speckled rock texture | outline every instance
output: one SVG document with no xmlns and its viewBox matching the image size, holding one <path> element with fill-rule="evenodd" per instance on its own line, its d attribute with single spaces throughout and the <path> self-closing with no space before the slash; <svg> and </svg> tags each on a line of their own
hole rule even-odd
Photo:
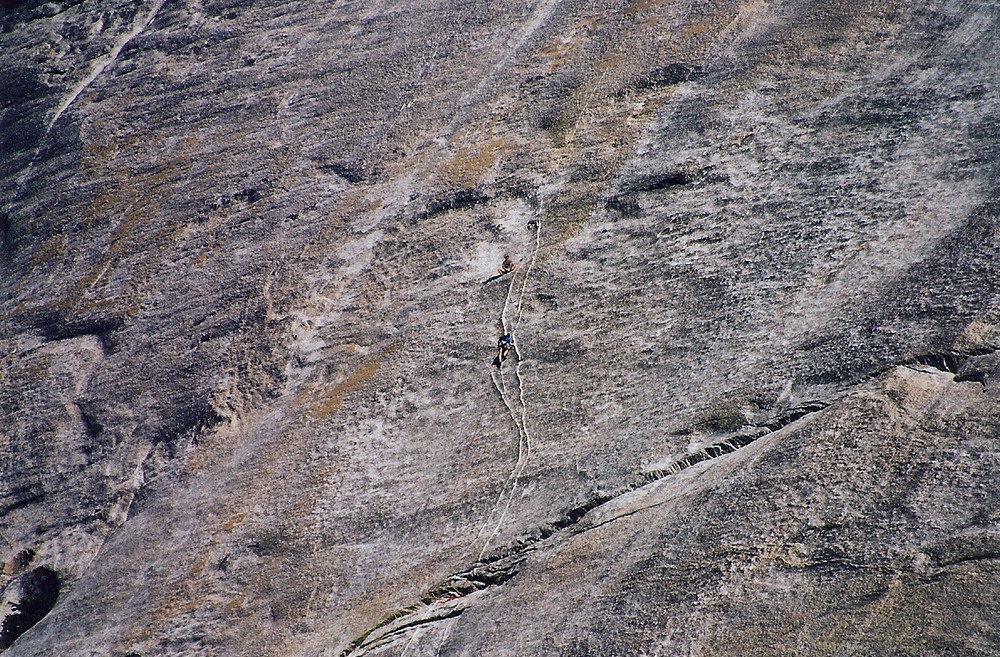
<svg viewBox="0 0 1000 657">
<path fill-rule="evenodd" d="M 1000 4 L 982 1 L 732 0 L 307 2 L 303 0 L 7 0 L 0 9 L 0 649 L 13 657 L 686 656 L 984 656 L 1000 654 L 1000 190 Z M 516 347 L 498 370 L 489 364 L 500 335 L 511 333 Z M 496 274 L 505 253 L 518 268 Z"/>
</svg>

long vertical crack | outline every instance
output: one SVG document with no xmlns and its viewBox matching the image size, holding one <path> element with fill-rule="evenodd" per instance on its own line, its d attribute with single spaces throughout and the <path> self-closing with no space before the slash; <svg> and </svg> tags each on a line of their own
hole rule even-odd
<svg viewBox="0 0 1000 657">
<path fill-rule="evenodd" d="M 516 359 L 514 374 L 517 384 L 521 412 L 519 421 L 512 407 L 507 400 L 502 370 L 500 370 L 501 394 L 519 432 L 518 451 L 518 458 L 507 480 L 501 490 L 497 506 L 502 499 L 506 488 L 510 483 L 510 490 L 507 501 L 495 527 L 483 546 L 479 554 L 480 561 L 486 553 L 490 544 L 499 533 L 511 507 L 520 477 L 523 473 L 531 453 L 532 444 L 527 422 L 527 407 L 520 370 L 523 359 L 519 350 L 516 329 L 523 315 L 523 304 L 527 289 L 529 278 L 540 250 L 541 222 L 539 218 L 535 218 L 535 246 L 523 277 L 515 317 L 509 330 L 514 342 L 514 348 Z M 512 278 L 501 316 L 501 322 L 506 332 L 506 310 L 515 279 Z M 496 505 L 490 515 L 497 509 Z"/>
<path fill-rule="evenodd" d="M 491 370 L 490 376 L 494 386 L 498 391 L 505 406 L 518 433 L 518 456 L 512 469 L 500 490 L 496 501 L 486 518 L 487 525 L 490 520 L 499 510 L 508 487 L 511 487 L 510 497 L 498 523 L 480 550 L 479 559 L 483 556 L 488 548 L 489 544 L 499 531 L 513 495 L 523 458 L 523 430 L 518 418 L 516 412 L 507 399 L 505 383 L 501 369 L 499 375 L 501 384 L 497 384 L 495 376 Z M 482 528 L 474 539 L 473 544 L 481 538 Z"/>
<path fill-rule="evenodd" d="M 518 433 L 518 457 L 508 476 L 500 490 L 497 499 L 486 518 L 487 525 L 498 511 L 503 501 L 505 493 L 516 475 L 518 467 L 521 461 L 522 447 L 522 430 L 516 412 L 507 399 L 506 388 L 502 367 L 495 374 L 491 365 L 490 374 L 490 379 L 505 406 Z M 503 306 L 500 315 L 500 322 L 503 333 L 507 333 L 506 313 L 516 278 L 512 276 L 508 285 Z M 480 559 L 499 530 L 499 523 L 496 528 L 487 539 L 480 551 Z M 473 545 L 482 537 L 483 527 L 472 541 Z M 496 382 L 498 376 L 500 383 Z"/>
<path fill-rule="evenodd" d="M 529 278 L 540 250 L 541 220 L 537 216 L 534 220 L 535 226 L 535 246 L 523 278 L 521 291 L 518 299 L 517 312 L 512 330 L 516 330 L 517 325 L 520 323 L 523 311 L 523 303 Z M 517 349 L 517 344 L 515 340 L 514 348 Z"/>
<path fill-rule="evenodd" d="M 501 491 L 496 504 L 490 515 L 490 518 L 497 509 L 504 496 L 504 492 L 509 484 L 510 490 L 504 508 L 492 532 L 481 548 L 478 559 L 482 560 L 494 538 L 499 534 L 513 501 L 519 479 L 530 455 L 531 443 L 526 428 L 522 423 L 524 418 L 524 412 L 522 406 L 522 422 L 519 422 L 513 410 L 504 397 L 504 401 L 511 413 L 512 418 L 518 430 L 518 453 L 517 460 Z M 501 371 L 501 381 L 503 381 L 503 376 Z"/>
<path fill-rule="evenodd" d="M 518 452 L 516 461 L 503 485 L 493 506 L 486 519 L 487 524 L 499 510 L 508 487 L 511 488 L 507 503 L 494 529 L 480 550 L 479 559 L 481 559 L 487 550 L 490 543 L 498 534 L 509 508 L 521 467 L 525 459 L 524 444 L 524 429 L 514 408 L 508 400 L 506 390 L 506 383 L 501 368 L 496 376 L 491 369 L 490 377 L 493 384 L 505 406 L 518 433 Z M 483 531 L 479 532 L 474 541 L 478 541 Z M 497 376 L 501 382 L 497 385 Z"/>
</svg>

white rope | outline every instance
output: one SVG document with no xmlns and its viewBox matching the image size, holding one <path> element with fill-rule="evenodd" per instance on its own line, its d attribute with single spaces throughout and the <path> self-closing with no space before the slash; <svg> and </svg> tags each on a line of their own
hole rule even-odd
<svg viewBox="0 0 1000 657">
<path fill-rule="evenodd" d="M 528 281 L 540 248 L 541 221 L 536 218 L 536 242 L 534 251 L 525 272 L 517 306 L 517 314 L 511 332 L 514 342 L 513 347 L 517 360 L 515 368 L 515 377 L 518 383 L 518 392 L 521 409 L 520 422 L 505 395 L 505 383 L 501 368 L 500 377 L 502 387 L 501 394 L 518 430 L 519 436 L 517 461 L 500 492 L 496 503 L 487 518 L 487 521 L 498 508 L 508 484 L 511 486 L 507 502 L 493 531 L 481 549 L 478 559 L 482 560 L 491 542 L 499 533 L 511 507 L 520 477 L 523 473 L 531 453 L 532 443 L 527 427 L 527 410 L 523 382 L 520 371 L 522 361 L 514 331 L 522 316 L 524 299 Z M 514 282 L 513 277 L 508 292 L 508 297 Z M 507 328 L 501 317 L 505 332 Z M 505 300 L 505 311 L 507 305 Z"/>
<path fill-rule="evenodd" d="M 492 370 L 490 374 L 491 380 L 501 396 L 518 433 L 518 457 L 515 464 L 504 483 L 492 508 L 486 518 L 487 526 L 490 520 L 499 509 L 508 486 L 511 486 L 511 493 L 500 519 L 481 549 L 478 559 L 482 559 L 490 543 L 498 534 L 510 505 L 519 474 L 519 468 L 523 459 L 523 430 L 519 422 L 515 411 L 508 401 L 505 393 L 506 385 L 501 368 L 499 372 L 500 384 L 498 386 Z M 485 527 L 481 527 L 473 541 L 473 545 L 482 536 L 482 532 Z"/>
</svg>

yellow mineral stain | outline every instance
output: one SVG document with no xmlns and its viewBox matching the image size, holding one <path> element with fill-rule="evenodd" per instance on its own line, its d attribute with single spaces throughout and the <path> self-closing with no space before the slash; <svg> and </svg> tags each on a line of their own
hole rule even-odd
<svg viewBox="0 0 1000 657">
<path fill-rule="evenodd" d="M 711 26 L 710 21 L 702 21 L 688 26 L 683 29 L 683 33 L 687 36 L 696 36 L 708 30 Z"/>
<path fill-rule="evenodd" d="M 227 532 L 231 532 L 234 528 L 240 524 L 247 518 L 247 514 L 242 512 L 232 515 L 221 527 L 222 531 Z"/>
<path fill-rule="evenodd" d="M 318 401 L 313 407 L 310 414 L 313 419 L 322 420 L 337 412 L 342 402 L 347 395 L 360 388 L 373 378 L 381 366 L 381 362 L 377 359 L 373 359 L 362 364 L 356 369 L 342 382 L 335 387 L 327 397 Z"/>
<path fill-rule="evenodd" d="M 461 146 L 455 154 L 442 168 L 443 179 L 449 185 L 461 187 L 467 187 L 478 183 L 485 175 L 499 160 L 504 152 L 508 147 L 506 141 L 503 137 L 495 137 L 491 136 L 485 143 Z"/>
<path fill-rule="evenodd" d="M 65 235 L 58 233 L 45 239 L 31 255 L 29 259 L 29 268 L 32 270 L 43 264 L 54 260 L 59 256 L 68 252 Z"/>
<path fill-rule="evenodd" d="M 193 599 L 180 599 L 182 593 L 178 592 L 173 594 L 166 600 L 151 614 L 154 621 L 161 621 L 183 615 L 189 613 L 209 604 L 209 600 L 207 596 L 199 596 Z"/>
<path fill-rule="evenodd" d="M 624 12 L 626 15 L 638 13 L 647 11 L 659 5 L 664 4 L 664 0 L 635 0 L 625 7 Z"/>
</svg>

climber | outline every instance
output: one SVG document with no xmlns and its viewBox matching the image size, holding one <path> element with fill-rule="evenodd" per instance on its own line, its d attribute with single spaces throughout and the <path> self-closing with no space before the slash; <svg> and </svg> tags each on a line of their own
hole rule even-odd
<svg viewBox="0 0 1000 657">
<path fill-rule="evenodd" d="M 511 259 L 509 255 L 505 255 L 503 261 L 501 265 L 498 269 L 498 274 L 503 275 L 513 271 L 517 267 Z"/>
<path fill-rule="evenodd" d="M 509 353 L 513 348 L 514 344 L 511 334 L 507 333 L 498 340 L 497 347 L 497 355 L 493 362 L 494 367 L 500 368 L 502 363 L 507 357 Z"/>
</svg>

